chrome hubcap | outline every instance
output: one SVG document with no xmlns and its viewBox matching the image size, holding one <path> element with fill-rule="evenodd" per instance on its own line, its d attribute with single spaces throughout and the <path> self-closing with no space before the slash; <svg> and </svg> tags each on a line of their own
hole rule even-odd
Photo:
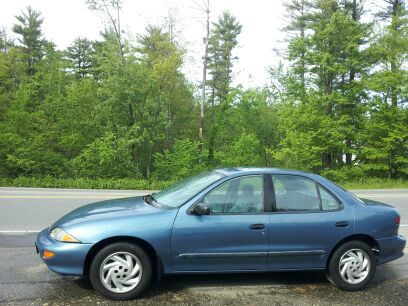
<svg viewBox="0 0 408 306">
<path fill-rule="evenodd" d="M 362 282 L 368 275 L 370 271 L 370 259 L 366 252 L 360 249 L 351 249 L 344 254 L 341 258 L 339 264 L 339 272 L 343 280 L 350 284 L 357 284 Z"/>
<path fill-rule="evenodd" d="M 100 279 L 105 288 L 112 292 L 119 293 L 123 293 L 128 292 L 136 287 L 140 283 L 142 276 L 142 267 L 140 262 L 138 258 L 134 255 L 130 253 L 126 252 L 118 252 L 110 255 L 104 260 L 100 268 Z"/>
</svg>

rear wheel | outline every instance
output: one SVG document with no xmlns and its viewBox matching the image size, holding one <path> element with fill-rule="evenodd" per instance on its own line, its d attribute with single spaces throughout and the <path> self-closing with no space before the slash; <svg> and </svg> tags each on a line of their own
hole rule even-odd
<svg viewBox="0 0 408 306">
<path fill-rule="evenodd" d="M 370 282 L 375 274 L 376 266 L 376 257 L 370 246 L 361 241 L 349 241 L 340 246 L 333 254 L 327 268 L 327 277 L 329 281 L 341 290 L 350 291 L 356 291 L 364 289 Z"/>
<path fill-rule="evenodd" d="M 90 280 L 95 290 L 103 296 L 113 300 L 126 300 L 135 298 L 145 291 L 149 285 L 152 277 L 152 267 L 150 258 L 143 249 L 136 245 L 129 243 L 115 243 L 107 246 L 98 252 L 92 262 L 90 270 Z"/>
</svg>

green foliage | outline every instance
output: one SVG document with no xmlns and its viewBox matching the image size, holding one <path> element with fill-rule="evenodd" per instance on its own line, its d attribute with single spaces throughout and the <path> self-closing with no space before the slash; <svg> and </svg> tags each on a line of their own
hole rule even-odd
<svg viewBox="0 0 408 306">
<path fill-rule="evenodd" d="M 162 180 L 173 180 L 171 179 L 179 180 L 183 178 L 200 172 L 205 169 L 205 162 L 206 156 L 199 149 L 199 144 L 197 141 L 193 142 L 187 139 L 183 140 L 176 140 L 173 146 L 172 150 L 165 149 L 163 153 L 155 153 L 155 178 Z"/>
<path fill-rule="evenodd" d="M 408 181 L 399 179 L 399 180 L 388 179 L 372 178 L 364 178 L 357 180 L 353 181 L 347 180 L 340 183 L 344 187 L 342 188 L 351 189 L 389 189 L 404 188 L 408 188 Z"/>
<path fill-rule="evenodd" d="M 73 160 L 74 173 L 79 177 L 102 178 L 140 177 L 140 174 L 131 160 L 131 143 L 125 139 L 119 138 L 112 132 L 108 132 L 102 137 L 97 139 L 86 147 L 80 155 Z"/>
<path fill-rule="evenodd" d="M 127 190 L 159 190 L 170 186 L 176 182 L 172 181 L 149 181 L 142 179 L 137 179 L 127 178 L 121 179 L 111 178 L 105 179 L 101 178 L 97 179 L 83 178 L 68 178 L 64 179 L 52 177 L 37 178 L 29 177 L 7 178 L 0 178 L 0 186 L 11 187 L 25 187 L 48 188 L 65 188 L 88 189 L 104 189 Z M 340 185 L 347 189 L 378 189 L 401 188 L 408 188 L 408 181 L 404 180 L 397 180 L 373 178 L 365 178 L 365 179 L 337 181 Z"/>
<path fill-rule="evenodd" d="M 66 58 L 71 62 L 70 64 L 73 68 L 73 72 L 76 78 L 82 78 L 87 76 L 91 76 L 92 68 L 93 64 L 92 60 L 92 56 L 94 51 L 92 42 L 85 38 L 78 38 L 66 49 Z"/>
<path fill-rule="evenodd" d="M 228 145 L 221 151 L 216 153 L 215 157 L 217 161 L 221 164 L 225 166 L 231 167 L 236 166 L 261 166 L 262 162 L 260 156 L 261 147 L 260 142 L 255 135 L 251 134 L 242 134 L 238 139 L 229 145 Z"/>
<path fill-rule="evenodd" d="M 128 178 L 100 178 L 96 179 L 79 177 L 75 178 L 64 178 L 46 177 L 42 178 L 26 177 L 20 177 L 16 178 L 0 178 L 0 186 L 21 187 L 53 188 L 67 188 L 90 189 L 105 189 L 128 190 L 157 190 L 165 188 L 175 182 L 172 181 L 148 181 L 144 179 Z"/>
<path fill-rule="evenodd" d="M 22 186 L 139 189 L 161 188 L 165 184 L 210 168 L 232 166 L 265 166 L 291 168 L 316 172 L 349 186 L 405 186 L 408 175 L 408 71 L 408 17 L 405 0 L 385 0 L 383 9 L 375 14 L 369 13 L 363 0 L 288 0 L 288 46 L 284 64 L 270 69 L 270 84 L 261 89 L 233 85 L 233 68 L 238 58 L 233 55 L 242 29 L 240 22 L 228 12 L 223 13 L 212 25 L 209 42 L 205 110 L 203 143 L 198 143 L 199 101 L 194 95 L 200 90 L 182 72 L 188 63 L 182 42 L 170 26 L 150 25 L 133 41 L 125 38 L 120 26 L 121 1 L 95 0 L 86 2 L 90 8 L 105 17 L 107 25 L 97 42 L 78 37 L 66 50 L 59 51 L 42 36 L 42 15 L 29 7 L 17 17 L 13 30 L 18 39 L 13 43 L 5 30 L 0 30 L 0 170 L 1 184 Z"/>
<path fill-rule="evenodd" d="M 234 58 L 231 51 L 238 45 L 237 36 L 240 34 L 242 27 L 235 17 L 228 12 L 224 12 L 219 18 L 217 22 L 213 24 L 213 29 L 209 38 L 208 47 L 208 63 L 209 73 L 212 77 L 209 83 L 214 94 L 217 98 L 219 103 L 223 102 L 230 89 L 231 77 L 233 62 Z"/>
<path fill-rule="evenodd" d="M 42 34 L 41 27 L 43 20 L 40 13 L 34 10 L 29 6 L 26 8 L 26 12 L 22 11 L 20 16 L 16 16 L 18 23 L 13 26 L 13 31 L 20 36 L 18 40 L 22 46 L 25 57 L 27 64 L 27 72 L 31 75 L 35 73 L 35 64 L 42 58 L 43 54 L 43 49 L 45 42 L 42 38 Z"/>
<path fill-rule="evenodd" d="M 408 172 L 408 109 L 399 109 L 380 102 L 377 108 L 372 110 L 371 115 L 371 120 L 367 124 L 363 137 L 365 144 L 362 150 L 362 159 L 364 163 L 362 166 L 369 175 L 379 177 L 399 178 L 407 176 Z"/>
</svg>

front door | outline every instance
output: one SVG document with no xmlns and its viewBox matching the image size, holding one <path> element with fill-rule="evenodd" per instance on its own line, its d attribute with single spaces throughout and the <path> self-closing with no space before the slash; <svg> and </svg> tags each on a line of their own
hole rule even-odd
<svg viewBox="0 0 408 306">
<path fill-rule="evenodd" d="M 269 213 L 264 210 L 264 179 L 262 175 L 252 175 L 235 178 L 223 183 L 204 196 L 199 202 L 207 205 L 210 209 L 210 214 L 198 216 L 192 214 L 185 208 L 180 209 L 174 224 L 172 236 L 172 253 L 175 272 L 200 271 L 214 272 L 231 271 L 261 271 L 267 269 L 268 242 L 268 231 Z"/>
</svg>

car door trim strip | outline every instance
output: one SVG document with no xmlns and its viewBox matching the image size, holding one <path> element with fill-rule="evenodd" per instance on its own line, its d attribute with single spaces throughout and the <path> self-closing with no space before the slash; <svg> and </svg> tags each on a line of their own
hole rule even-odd
<svg viewBox="0 0 408 306">
<path fill-rule="evenodd" d="M 326 253 L 326 251 L 322 250 L 311 250 L 307 251 L 279 251 L 269 252 L 268 256 L 294 256 L 311 255 L 322 255 Z"/>
<path fill-rule="evenodd" d="M 275 252 L 277 251 L 271 252 L 246 252 L 214 253 L 187 253 L 179 254 L 178 257 L 183 258 L 213 258 L 246 257 L 251 257 L 274 256 L 291 256 L 318 255 L 322 255 L 326 253 L 324 250 L 312 250 L 308 251 L 285 251 Z"/>
<path fill-rule="evenodd" d="M 189 253 L 179 254 L 178 256 L 181 258 L 215 258 L 236 257 L 256 257 L 267 256 L 269 252 L 233 252 L 229 253 Z"/>
</svg>

